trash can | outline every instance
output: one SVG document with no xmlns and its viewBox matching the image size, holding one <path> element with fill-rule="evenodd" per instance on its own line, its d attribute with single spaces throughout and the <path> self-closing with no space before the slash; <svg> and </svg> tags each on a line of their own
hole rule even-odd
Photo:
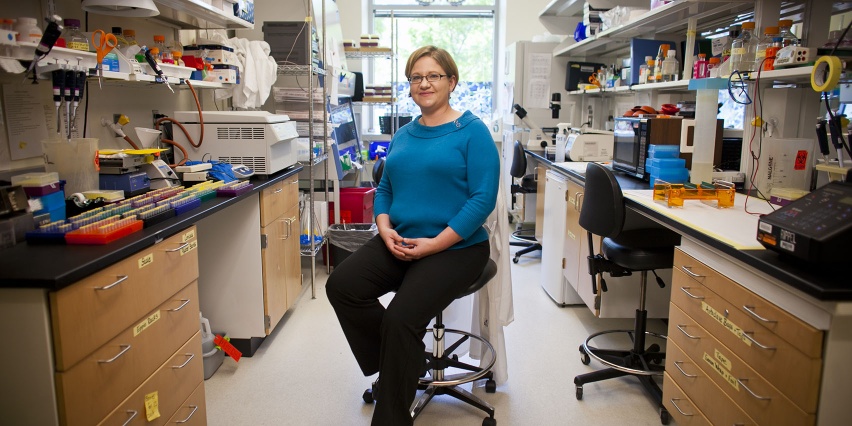
<svg viewBox="0 0 852 426">
<path fill-rule="evenodd" d="M 354 224 L 334 224 L 329 226 L 328 231 L 328 236 L 330 248 L 329 252 L 332 265 L 336 267 L 359 248 L 376 235 L 378 232 L 376 224 L 372 223 L 358 223 Z"/>
</svg>

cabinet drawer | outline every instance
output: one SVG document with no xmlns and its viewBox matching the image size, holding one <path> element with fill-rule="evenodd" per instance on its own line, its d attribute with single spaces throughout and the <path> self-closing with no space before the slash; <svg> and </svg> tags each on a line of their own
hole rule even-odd
<svg viewBox="0 0 852 426">
<path fill-rule="evenodd" d="M 665 372 L 663 383 L 663 404 L 678 426 L 713 426 L 695 405 L 681 389 L 677 385 L 669 375 Z"/>
<path fill-rule="evenodd" d="M 758 324 L 773 332 L 811 358 L 822 358 L 823 332 L 809 325 L 770 302 L 734 282 L 718 272 L 678 249 L 675 251 L 674 268 L 683 272 L 692 279 L 697 281 L 728 301 L 736 308 L 751 318 Z"/>
<path fill-rule="evenodd" d="M 67 371 L 56 374 L 57 397 L 60 411 L 64 413 L 68 424 L 94 424 L 105 416 L 150 376 L 168 358 L 199 330 L 198 317 L 199 313 L 197 282 L 193 282 L 157 308 L 138 320 L 136 324 L 123 332 Z"/>
<path fill-rule="evenodd" d="M 56 366 L 57 371 L 65 371 L 110 340 L 179 291 L 198 278 L 198 267 L 196 231 L 194 226 L 186 230 L 127 258 L 62 290 L 50 293 L 50 304 Z"/>
<path fill-rule="evenodd" d="M 203 382 L 198 385 L 193 393 L 181 405 L 167 423 L 167 425 L 198 426 L 207 426 L 205 390 Z"/>
<path fill-rule="evenodd" d="M 799 401 L 816 403 L 816 399 L 805 393 L 803 388 L 779 389 L 769 383 L 753 369 L 721 343 L 680 309 L 672 304 L 670 314 L 669 341 L 675 342 L 723 391 L 756 421 L 761 424 L 772 425 L 789 425 L 802 426 L 815 424 L 815 416 L 816 406 L 803 407 Z M 797 397 L 796 403 L 790 398 Z M 677 370 L 670 374 L 680 374 Z M 786 395 L 792 395 L 789 399 Z"/>
<path fill-rule="evenodd" d="M 788 396 L 802 407 L 814 407 L 818 398 L 821 369 L 821 360 L 808 357 L 772 332 L 756 324 L 754 320 L 702 285 L 688 277 L 679 269 L 675 269 L 673 277 L 672 302 L 712 336 L 777 388 L 785 390 L 802 389 Z"/>
<path fill-rule="evenodd" d="M 713 425 L 756 425 L 757 423 L 752 419 L 725 394 L 719 388 L 675 343 L 668 341 L 666 347 L 666 371 L 663 380 L 673 380 L 677 385 L 708 419 Z M 664 400 L 670 403 L 668 395 L 664 394 Z M 678 365 L 682 372 L 675 367 L 674 362 Z"/>
<path fill-rule="evenodd" d="M 201 352 L 201 335 L 199 330 L 152 375 L 104 419 L 98 425 L 132 425 L 157 426 L 166 424 L 169 418 L 178 411 L 182 404 L 199 385 L 203 386 L 203 356 Z M 147 422 L 145 401 L 147 395 L 151 395 L 156 391 L 156 400 L 160 416 Z M 194 355 L 187 363 L 186 352 Z"/>
<path fill-rule="evenodd" d="M 266 227 L 273 221 L 286 212 L 292 206 L 298 204 L 298 182 L 296 174 L 265 189 L 260 192 L 260 200 L 261 206 L 260 210 L 261 216 L 261 226 Z"/>
</svg>

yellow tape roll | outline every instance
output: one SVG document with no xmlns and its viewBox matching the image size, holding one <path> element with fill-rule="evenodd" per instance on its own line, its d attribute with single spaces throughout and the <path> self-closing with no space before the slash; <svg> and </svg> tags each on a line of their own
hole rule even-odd
<svg viewBox="0 0 852 426">
<path fill-rule="evenodd" d="M 811 74 L 811 84 L 813 89 L 818 92 L 825 92 L 832 91 L 838 84 L 843 67 L 839 58 L 834 56 L 822 56 L 816 61 Z"/>
</svg>

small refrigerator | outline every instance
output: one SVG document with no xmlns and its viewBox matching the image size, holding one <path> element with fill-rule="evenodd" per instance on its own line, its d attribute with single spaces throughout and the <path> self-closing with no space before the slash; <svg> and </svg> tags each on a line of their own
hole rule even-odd
<svg viewBox="0 0 852 426">
<path fill-rule="evenodd" d="M 543 223 L 541 270 L 540 280 L 542 288 L 551 299 L 559 306 L 574 305 L 582 305 L 584 302 L 566 276 L 563 267 L 571 267 L 571 263 L 566 264 L 563 260 L 565 255 L 566 233 L 567 229 L 566 212 L 569 206 L 565 195 L 568 188 L 567 177 L 553 171 L 546 171 L 544 216 Z"/>
</svg>

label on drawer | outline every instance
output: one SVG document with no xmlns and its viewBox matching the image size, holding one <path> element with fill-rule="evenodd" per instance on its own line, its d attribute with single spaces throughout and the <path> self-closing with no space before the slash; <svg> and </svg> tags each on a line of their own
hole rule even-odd
<svg viewBox="0 0 852 426">
<path fill-rule="evenodd" d="M 186 246 L 182 248 L 180 252 L 181 256 L 182 256 L 194 250 L 198 246 L 198 242 L 195 240 L 188 242 Z"/>
<path fill-rule="evenodd" d="M 723 354 L 718 350 L 714 348 L 714 358 L 718 361 L 725 367 L 729 370 L 732 370 L 732 364 L 730 360 Z"/>
<path fill-rule="evenodd" d="M 727 368 L 711 356 L 705 352 L 703 356 L 704 361 L 714 370 L 727 382 L 736 390 L 739 391 L 739 385 L 737 379 L 729 372 Z"/>
<path fill-rule="evenodd" d="M 195 229 L 192 230 L 187 232 L 182 235 L 182 241 L 180 242 L 186 242 L 192 240 L 196 238 Z"/>
<path fill-rule="evenodd" d="M 722 314 L 702 300 L 702 310 L 718 322 L 724 327 L 734 334 L 747 345 L 751 347 L 751 341 L 745 337 L 742 329 L 726 318 L 726 316 Z"/>
<path fill-rule="evenodd" d="M 135 337 L 159 320 L 161 316 L 161 312 L 158 310 L 134 327 L 133 335 Z"/>
<path fill-rule="evenodd" d="M 141 269 L 153 263 L 154 259 L 153 253 L 149 253 L 143 257 L 138 260 L 138 265 L 139 269 Z"/>
<path fill-rule="evenodd" d="M 153 392 L 145 395 L 145 407 L 147 420 L 150 422 L 160 417 L 158 399 L 158 390 Z"/>
</svg>

